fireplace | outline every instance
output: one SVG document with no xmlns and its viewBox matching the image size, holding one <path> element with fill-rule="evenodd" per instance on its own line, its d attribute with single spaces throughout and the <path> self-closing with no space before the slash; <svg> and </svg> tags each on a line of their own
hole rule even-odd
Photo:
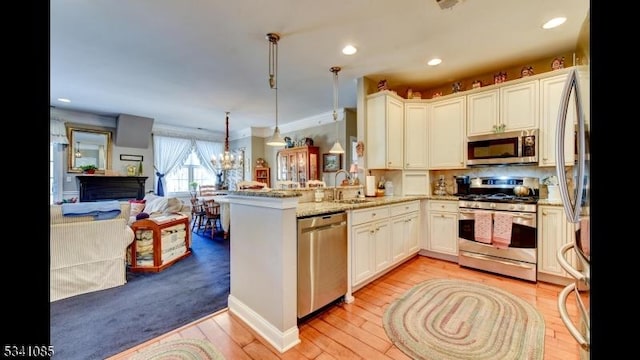
<svg viewBox="0 0 640 360">
<path fill-rule="evenodd" d="M 143 199 L 145 192 L 145 182 L 148 177 L 128 176 L 113 176 L 91 175 L 80 175 L 76 177 L 78 183 L 79 193 L 79 198 L 80 202 L 87 202 L 111 200 L 120 200 Z"/>
</svg>

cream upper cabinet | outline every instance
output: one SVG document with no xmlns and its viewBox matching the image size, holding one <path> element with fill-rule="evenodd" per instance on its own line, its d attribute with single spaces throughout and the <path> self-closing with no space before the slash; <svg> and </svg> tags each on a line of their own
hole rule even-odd
<svg viewBox="0 0 640 360">
<path fill-rule="evenodd" d="M 466 95 L 430 103 L 428 134 L 428 147 L 429 169 L 433 170 L 444 169 L 459 169 L 465 167 L 465 150 L 466 138 L 465 134 L 466 112 Z"/>
<path fill-rule="evenodd" d="M 538 79 L 526 82 L 499 87 L 500 95 L 500 123 L 505 125 L 503 131 L 511 131 L 529 129 L 537 129 L 539 122 L 539 84 Z"/>
<path fill-rule="evenodd" d="M 368 146 L 366 150 L 367 154 L 367 168 L 374 169 L 402 169 L 404 165 L 404 104 L 402 98 L 388 91 L 382 91 L 367 96 L 367 106 L 366 137 Z"/>
<path fill-rule="evenodd" d="M 467 136 L 482 135 L 497 132 L 500 127 L 499 116 L 499 93 L 498 89 L 488 90 L 489 91 L 478 92 L 473 94 L 467 95 Z"/>
<path fill-rule="evenodd" d="M 409 103 L 404 103 L 404 157 L 405 161 L 404 168 L 409 170 L 416 169 L 421 169 L 426 170 L 428 167 L 427 146 L 428 116 L 428 104 L 423 102 L 417 103 Z"/>
<path fill-rule="evenodd" d="M 540 128 L 539 135 L 540 139 L 539 150 L 539 166 L 555 166 L 557 126 L 560 104 L 562 95 L 567 78 L 566 73 L 561 75 L 551 77 L 540 80 Z M 577 124 L 577 115 L 575 107 L 574 93 L 572 92 L 567 113 L 567 124 L 565 131 L 564 155 L 567 163 L 574 163 L 575 155 L 574 149 L 575 145 L 575 137 L 574 135 L 575 127 L 569 124 Z"/>
</svg>

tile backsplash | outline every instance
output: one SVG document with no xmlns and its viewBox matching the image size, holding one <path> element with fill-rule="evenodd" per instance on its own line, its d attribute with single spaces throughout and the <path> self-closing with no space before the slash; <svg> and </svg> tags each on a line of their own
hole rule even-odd
<svg viewBox="0 0 640 360">
<path fill-rule="evenodd" d="M 510 176 L 521 177 L 534 177 L 539 179 L 540 187 L 540 198 L 546 198 L 547 194 L 546 186 L 543 187 L 542 180 L 548 177 L 556 175 L 556 171 L 555 167 L 543 167 L 523 165 L 513 165 L 509 166 L 498 166 L 476 167 L 466 169 L 454 170 L 435 170 L 430 172 L 431 192 L 432 194 L 441 175 L 445 176 L 445 181 L 447 194 L 454 194 L 456 189 L 455 180 L 454 176 L 468 176 L 472 179 L 478 177 Z M 567 179 L 571 179 L 571 173 L 572 169 L 570 166 L 567 170 Z"/>
</svg>

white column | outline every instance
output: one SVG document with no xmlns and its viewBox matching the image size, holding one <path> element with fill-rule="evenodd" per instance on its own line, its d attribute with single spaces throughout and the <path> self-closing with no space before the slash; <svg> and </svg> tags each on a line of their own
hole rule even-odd
<svg viewBox="0 0 640 360">
<path fill-rule="evenodd" d="M 232 194 L 227 195 L 230 205 L 230 293 L 228 301 L 229 311 L 239 317 L 282 353 L 300 343 L 297 322 L 297 223 L 296 210 L 298 197 L 267 197 L 264 193 L 257 196 L 248 196 Z"/>
</svg>

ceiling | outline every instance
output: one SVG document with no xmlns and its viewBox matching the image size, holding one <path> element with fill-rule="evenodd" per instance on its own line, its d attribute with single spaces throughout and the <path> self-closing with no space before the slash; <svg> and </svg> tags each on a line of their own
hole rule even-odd
<svg viewBox="0 0 640 360">
<path fill-rule="evenodd" d="M 474 75 L 563 53 L 574 49 L 581 26 L 589 10 L 589 0 L 461 0 L 444 10 L 436 0 L 276 0 L 266 1 L 244 0 L 143 0 L 129 1 L 95 0 L 89 1 L 57 0 L 50 2 L 50 106 L 113 116 L 121 113 L 152 118 L 156 124 L 224 132 L 226 111 L 230 111 L 230 131 L 255 127 L 272 127 L 275 123 L 275 92 L 268 85 L 269 66 L 267 33 L 274 32 L 281 36 L 278 46 L 278 123 L 282 124 L 331 112 L 333 108 L 332 66 L 340 66 L 338 107 L 356 108 L 356 80 L 364 76 L 376 82 L 385 78 L 391 88 L 409 86 L 429 88 Z M 554 29 L 542 30 L 541 23 L 555 16 L 567 16 L 566 24 Z M 360 49 L 354 56 L 342 55 L 341 50 L 348 42 Z M 442 64 L 429 68 L 424 62 L 435 56 L 442 58 Z M 71 99 L 70 103 L 58 102 L 61 97 Z"/>
</svg>

